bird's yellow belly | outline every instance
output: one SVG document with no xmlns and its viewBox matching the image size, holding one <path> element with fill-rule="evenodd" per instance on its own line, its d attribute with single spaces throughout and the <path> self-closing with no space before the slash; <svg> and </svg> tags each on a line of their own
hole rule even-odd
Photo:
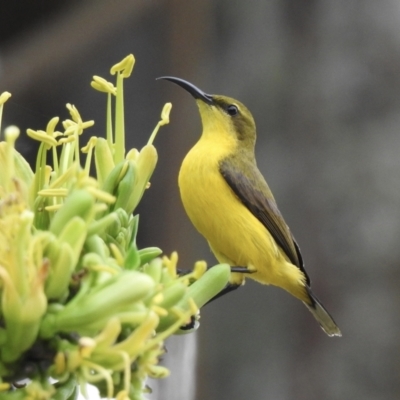
<svg viewBox="0 0 400 400">
<path fill-rule="evenodd" d="M 257 272 L 250 275 L 251 278 L 266 284 L 271 284 L 283 287 L 288 263 L 286 258 L 266 228 L 238 199 L 219 172 L 217 157 L 213 154 L 205 154 L 200 146 L 195 146 L 188 154 L 183 162 L 179 176 L 179 184 L 182 201 L 188 215 L 195 227 L 208 241 L 219 262 L 228 262 L 232 265 L 239 266 L 253 266 Z"/>
</svg>

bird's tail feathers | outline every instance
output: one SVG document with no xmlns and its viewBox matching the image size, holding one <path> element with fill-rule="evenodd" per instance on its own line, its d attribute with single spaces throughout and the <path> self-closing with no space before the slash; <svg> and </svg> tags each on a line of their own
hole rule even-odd
<svg viewBox="0 0 400 400">
<path fill-rule="evenodd" d="M 317 320 L 321 327 L 328 336 L 342 336 L 341 332 L 340 330 L 331 316 L 328 312 L 307 286 L 307 290 L 311 301 L 311 303 L 309 304 L 305 302 L 304 303 L 313 315 L 316 320 Z"/>
</svg>

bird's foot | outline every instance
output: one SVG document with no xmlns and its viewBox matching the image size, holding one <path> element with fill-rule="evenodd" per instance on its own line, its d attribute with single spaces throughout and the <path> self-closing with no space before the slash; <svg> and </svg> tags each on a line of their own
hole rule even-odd
<svg viewBox="0 0 400 400">
<path fill-rule="evenodd" d="M 206 305 L 223 296 L 239 288 L 243 284 L 231 283 L 227 283 L 227 284 L 224 289 L 223 289 L 216 295 L 205 304 Z"/>
<path fill-rule="evenodd" d="M 252 266 L 245 267 L 243 266 L 231 266 L 231 271 L 232 273 L 236 273 L 251 274 L 256 272 L 256 269 Z M 178 276 L 183 276 L 188 274 L 192 272 L 193 271 L 187 270 L 177 269 L 177 272 Z M 209 266 L 208 268 L 207 266 L 207 270 L 213 268 L 213 266 Z"/>
<path fill-rule="evenodd" d="M 192 330 L 197 329 L 198 325 L 199 325 L 198 318 L 197 319 L 194 315 L 190 317 L 190 322 L 180 327 L 180 330 L 184 331 L 188 331 Z"/>
<path fill-rule="evenodd" d="M 256 270 L 254 267 L 250 266 L 246 267 L 240 266 L 231 266 L 231 272 L 234 273 L 238 273 L 251 274 L 256 272 Z"/>
</svg>

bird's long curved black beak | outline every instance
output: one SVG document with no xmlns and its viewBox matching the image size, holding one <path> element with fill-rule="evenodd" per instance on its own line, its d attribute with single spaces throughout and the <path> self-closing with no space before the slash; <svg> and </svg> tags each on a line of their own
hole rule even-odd
<svg viewBox="0 0 400 400">
<path fill-rule="evenodd" d="M 213 99 L 211 95 L 205 93 L 197 87 L 189 82 L 184 80 L 180 78 L 168 76 L 165 76 L 157 78 L 157 81 L 161 79 L 170 81 L 180 86 L 191 94 L 195 99 L 199 99 L 203 101 L 208 104 L 213 104 Z"/>
</svg>

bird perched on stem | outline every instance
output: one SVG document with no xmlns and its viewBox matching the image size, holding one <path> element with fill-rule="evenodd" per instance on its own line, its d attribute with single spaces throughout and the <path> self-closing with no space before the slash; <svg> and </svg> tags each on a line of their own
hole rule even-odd
<svg viewBox="0 0 400 400">
<path fill-rule="evenodd" d="M 264 178 L 257 167 L 254 152 L 256 137 L 256 129 L 254 120 L 249 110 L 240 102 L 230 97 L 207 94 L 189 82 L 175 77 L 160 77 L 178 85 L 190 93 L 196 100 L 200 113 L 203 129 L 200 139 L 184 158 L 179 174 L 179 188 L 185 210 L 196 229 L 205 237 L 219 262 L 239 267 L 246 267 L 251 274 L 233 272 L 229 283 L 222 293 L 230 291 L 243 284 L 246 275 L 260 283 L 274 285 L 284 289 L 304 303 L 324 330 L 328 336 L 341 336 L 340 330 L 330 315 L 311 291 L 310 280 L 305 270 L 299 247 L 278 208 L 275 200 Z"/>
</svg>

